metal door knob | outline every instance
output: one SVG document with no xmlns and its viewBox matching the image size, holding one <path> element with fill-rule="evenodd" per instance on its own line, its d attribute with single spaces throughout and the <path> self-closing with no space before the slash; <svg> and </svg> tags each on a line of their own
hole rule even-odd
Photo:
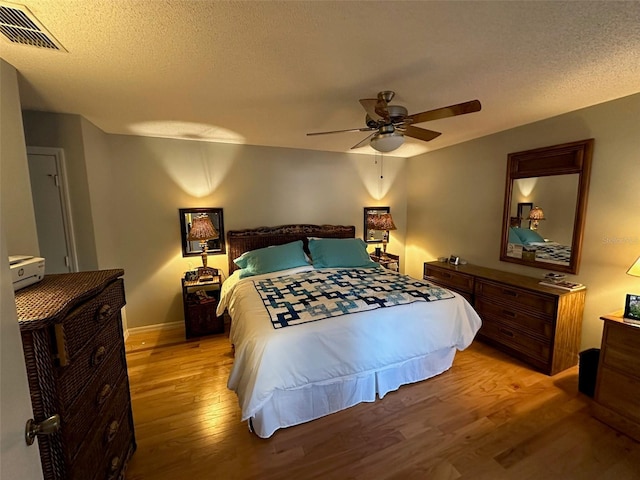
<svg viewBox="0 0 640 480">
<path fill-rule="evenodd" d="M 36 423 L 33 419 L 29 419 L 26 424 L 25 435 L 25 440 L 28 446 L 33 445 L 36 435 L 49 435 L 58 431 L 60 427 L 60 418 L 58 414 L 54 414 L 54 415 L 39 423 Z"/>
</svg>

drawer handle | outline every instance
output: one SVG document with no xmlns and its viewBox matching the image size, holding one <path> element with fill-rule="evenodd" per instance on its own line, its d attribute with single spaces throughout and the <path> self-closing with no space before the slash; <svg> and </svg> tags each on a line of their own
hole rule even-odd
<svg viewBox="0 0 640 480">
<path fill-rule="evenodd" d="M 102 405 L 104 402 L 108 397 L 112 390 L 112 388 L 110 384 L 105 384 L 100 391 L 98 395 L 97 400 L 98 405 Z"/>
<path fill-rule="evenodd" d="M 507 336 L 512 338 L 514 337 L 514 333 L 511 331 L 501 328 L 498 330 L 503 334 Z"/>
<path fill-rule="evenodd" d="M 115 456 L 111 458 L 108 468 L 108 480 L 111 480 L 116 478 L 115 474 L 116 475 L 120 468 L 120 458 L 119 456 Z"/>
<path fill-rule="evenodd" d="M 110 422 L 105 431 L 105 437 L 106 443 L 110 443 L 115 437 L 118 431 L 120 424 L 117 420 L 114 420 Z"/>
<path fill-rule="evenodd" d="M 112 307 L 109 304 L 105 304 L 99 309 L 98 313 L 97 318 L 99 322 L 102 322 L 107 319 L 110 318 L 111 314 Z"/>
<path fill-rule="evenodd" d="M 517 292 L 512 290 L 502 289 L 503 294 L 515 297 L 519 296 Z"/>
<path fill-rule="evenodd" d="M 508 316 L 514 318 L 518 317 L 517 316 L 517 313 L 510 311 L 506 310 L 502 310 L 503 315 Z"/>
<path fill-rule="evenodd" d="M 92 356 L 92 366 L 96 366 L 100 364 L 104 360 L 106 352 L 106 348 L 104 346 L 100 346 L 100 347 L 96 349 Z"/>
</svg>

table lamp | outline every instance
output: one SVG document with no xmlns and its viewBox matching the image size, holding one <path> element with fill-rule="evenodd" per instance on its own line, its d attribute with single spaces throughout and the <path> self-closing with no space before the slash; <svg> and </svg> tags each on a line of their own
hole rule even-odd
<svg viewBox="0 0 640 480">
<path fill-rule="evenodd" d="M 208 240 L 220 238 L 217 230 L 216 230 L 207 214 L 201 214 L 194 218 L 187 238 L 188 241 L 199 241 L 202 248 L 202 257 L 203 267 L 207 269 L 207 244 Z"/>
</svg>

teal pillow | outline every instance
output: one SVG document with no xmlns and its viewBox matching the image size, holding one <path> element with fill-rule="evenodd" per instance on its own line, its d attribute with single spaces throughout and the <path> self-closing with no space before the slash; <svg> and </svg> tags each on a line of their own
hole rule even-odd
<svg viewBox="0 0 640 480">
<path fill-rule="evenodd" d="M 241 268 L 240 278 L 267 273 L 308 265 L 303 248 L 303 242 L 300 240 L 286 244 L 262 248 L 247 252 L 233 261 Z"/>
<path fill-rule="evenodd" d="M 514 231 L 521 240 L 522 244 L 527 245 L 533 242 L 544 242 L 544 238 L 542 237 L 534 230 L 519 228 L 513 228 Z"/>
<path fill-rule="evenodd" d="M 509 227 L 509 232 L 508 243 L 519 245 L 522 245 L 522 241 L 515 230 L 514 231 L 514 227 Z"/>
<path fill-rule="evenodd" d="M 352 238 L 346 239 L 324 238 L 309 238 L 309 248 L 314 267 L 321 268 L 352 267 L 375 267 L 379 265 L 371 260 L 366 250 L 366 243 L 361 239 Z"/>
</svg>

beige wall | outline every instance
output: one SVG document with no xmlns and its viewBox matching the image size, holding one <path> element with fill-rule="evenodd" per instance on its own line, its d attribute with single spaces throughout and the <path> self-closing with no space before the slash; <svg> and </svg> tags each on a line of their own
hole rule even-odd
<svg viewBox="0 0 640 480">
<path fill-rule="evenodd" d="M 62 148 L 64 151 L 73 225 L 76 241 L 77 256 L 79 269 L 85 271 L 98 269 L 98 265 L 88 180 L 87 173 L 87 161 L 85 153 L 85 140 L 83 134 L 83 122 L 80 116 L 76 115 L 23 111 L 24 131 L 27 146 Z"/>
<path fill-rule="evenodd" d="M 384 159 L 384 179 L 380 179 L 379 159 L 368 156 L 249 146 L 221 144 L 129 136 L 111 136 L 109 141 L 113 170 L 112 199 L 108 206 L 117 212 L 115 249 L 120 252 L 121 265 L 124 269 L 127 288 L 127 320 L 130 327 L 155 324 L 182 320 L 182 303 L 180 295 L 180 278 L 185 270 L 200 265 L 200 257 L 182 257 L 181 250 L 178 209 L 189 207 L 223 207 L 225 230 L 292 223 L 327 223 L 356 225 L 358 237 L 362 235 L 363 206 L 390 205 L 399 230 L 392 233 L 389 252 L 403 252 L 406 204 L 404 169 L 405 159 Z M 209 255 L 209 265 L 227 271 L 227 255 Z"/>
<path fill-rule="evenodd" d="M 580 273 L 574 278 L 588 287 L 583 326 L 582 348 L 599 346 L 602 326 L 598 316 L 623 308 L 626 293 L 640 293 L 640 279 L 625 275 L 626 270 L 640 254 L 640 190 L 640 137 L 637 131 L 640 120 L 640 94 L 638 94 L 429 153 L 407 160 L 408 196 L 406 274 L 421 277 L 423 262 L 454 253 L 474 264 L 541 277 L 547 270 L 524 267 L 499 261 L 499 255 L 507 157 L 508 153 L 590 138 L 595 138 L 594 153 Z"/>
<path fill-rule="evenodd" d="M 0 124 L 2 136 L 0 144 L 0 165 L 2 174 L 0 178 L 0 217 L 9 255 L 30 255 L 37 256 L 40 252 L 38 242 L 35 216 L 31 196 L 31 190 L 24 135 L 20 113 L 20 106 L 17 83 L 17 71 L 10 65 L 0 58 L 0 92 L 2 96 L 0 103 Z"/>
</svg>

